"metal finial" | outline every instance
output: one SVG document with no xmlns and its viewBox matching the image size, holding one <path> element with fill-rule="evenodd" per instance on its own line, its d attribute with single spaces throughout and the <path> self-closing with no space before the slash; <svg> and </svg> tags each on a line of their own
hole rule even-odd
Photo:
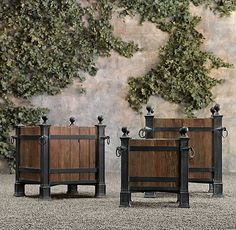
<svg viewBox="0 0 236 230">
<path fill-rule="evenodd" d="M 210 112 L 212 113 L 212 117 L 216 111 L 215 111 L 214 107 L 211 107 Z"/>
<path fill-rule="evenodd" d="M 97 118 L 99 122 L 99 124 L 102 124 L 102 122 L 104 119 L 102 115 L 99 115 Z"/>
<path fill-rule="evenodd" d="M 21 124 L 22 118 L 20 117 L 21 116 L 17 117 L 17 125 L 21 125 L 22 123 Z"/>
<path fill-rule="evenodd" d="M 48 117 L 46 116 L 48 115 L 44 115 L 42 116 L 43 124 L 47 124 Z"/>
<path fill-rule="evenodd" d="M 127 128 L 128 127 L 122 127 L 121 131 L 123 132 L 123 136 L 128 136 L 129 132 Z"/>
<path fill-rule="evenodd" d="M 146 108 L 147 112 L 148 111 L 147 115 L 152 115 L 154 113 L 154 109 L 150 106 L 152 105 L 147 105 Z"/>
<path fill-rule="evenodd" d="M 218 115 L 220 110 L 220 106 L 221 105 L 217 104 L 214 106 L 215 112 L 216 110 L 216 115 Z"/>
<path fill-rule="evenodd" d="M 74 117 L 70 117 L 69 122 L 70 120 L 71 125 L 70 123 L 70 126 L 74 125 L 75 121 L 75 118 Z"/>
<path fill-rule="evenodd" d="M 188 127 L 183 127 L 181 128 L 180 128 L 179 132 L 181 135 L 182 136 L 188 136 L 186 135 L 189 130 Z"/>
</svg>

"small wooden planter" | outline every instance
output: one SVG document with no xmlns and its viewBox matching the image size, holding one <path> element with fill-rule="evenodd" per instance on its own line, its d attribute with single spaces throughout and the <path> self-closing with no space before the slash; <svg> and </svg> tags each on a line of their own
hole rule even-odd
<svg viewBox="0 0 236 230">
<path fill-rule="evenodd" d="M 106 192 L 105 175 L 105 139 L 109 140 L 109 136 L 105 136 L 105 125 L 102 124 L 103 116 L 98 116 L 99 124 L 92 127 L 80 127 L 73 125 L 75 120 L 71 118 L 71 125 L 67 127 L 57 126 L 51 126 L 47 123 L 47 119 L 44 115 L 43 119 L 44 121 L 40 126 L 24 126 L 21 124 L 16 125 L 16 136 L 14 137 L 16 141 L 16 171 L 15 196 L 25 196 L 25 184 L 40 184 L 40 197 L 43 199 L 49 199 L 51 186 L 62 184 L 68 185 L 68 193 L 73 194 L 77 193 L 77 185 L 95 185 L 95 196 L 100 197 L 105 196 Z"/>
<path fill-rule="evenodd" d="M 127 128 L 122 128 L 123 134 L 121 138 L 121 146 L 117 148 L 116 153 L 118 157 L 121 156 L 121 181 L 120 204 L 121 207 L 130 207 L 131 193 L 136 192 L 153 192 L 157 191 L 178 193 L 179 207 L 188 208 L 189 206 L 188 177 L 188 152 L 189 154 L 188 143 L 189 139 L 186 134 L 187 130 L 186 128 L 181 129 L 181 136 L 177 139 L 131 139 L 128 135 Z"/>
<path fill-rule="evenodd" d="M 223 132 L 228 130 L 224 127 L 222 127 L 222 118 L 223 116 L 219 114 L 219 105 L 214 106 L 216 107 L 211 108 L 212 116 L 208 118 L 154 118 L 153 112 L 154 112 L 150 106 L 147 106 L 148 114 L 145 116 L 146 126 L 145 128 L 140 130 L 140 136 L 147 138 L 175 138 L 178 136 L 178 132 L 179 128 L 184 126 L 189 128 L 188 134 L 190 139 L 189 145 L 191 146 L 194 153 L 194 157 L 189 161 L 189 182 L 202 183 L 209 183 L 210 189 L 214 196 L 219 197 L 223 195 L 222 170 L 222 140 Z"/>
</svg>

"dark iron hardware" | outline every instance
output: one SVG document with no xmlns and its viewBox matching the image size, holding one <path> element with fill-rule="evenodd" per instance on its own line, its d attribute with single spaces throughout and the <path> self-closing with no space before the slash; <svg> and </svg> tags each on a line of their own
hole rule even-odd
<svg viewBox="0 0 236 230">
<path fill-rule="evenodd" d="M 195 156 L 195 152 L 193 147 L 189 147 L 189 158 L 190 160 L 194 158 Z"/>
<path fill-rule="evenodd" d="M 74 117 L 70 117 L 69 122 L 70 120 L 70 126 L 73 126 L 75 122 L 75 118 Z"/>
<path fill-rule="evenodd" d="M 217 128 L 217 131 L 221 132 L 222 137 L 225 138 L 228 136 L 228 129 L 227 131 L 226 127 L 220 127 L 222 128 Z"/>
<path fill-rule="evenodd" d="M 49 136 L 44 135 L 40 137 L 39 140 L 40 145 L 45 145 L 47 141 L 48 137 Z"/>
<path fill-rule="evenodd" d="M 127 150 L 128 149 L 124 146 L 120 146 L 116 148 L 116 156 L 119 157 L 121 156 L 123 152 Z"/>
<path fill-rule="evenodd" d="M 154 131 L 153 130 L 153 129 L 149 127 L 145 127 L 145 128 L 140 129 L 138 135 L 139 133 L 139 137 L 142 138 L 146 138 L 148 132 Z"/>
<path fill-rule="evenodd" d="M 107 140 L 107 145 L 111 144 L 110 143 L 110 136 L 102 136 L 101 138 L 105 140 Z"/>
<path fill-rule="evenodd" d="M 17 136 L 11 136 L 10 139 L 10 143 L 13 144 L 14 144 L 14 143 L 17 138 Z"/>
</svg>

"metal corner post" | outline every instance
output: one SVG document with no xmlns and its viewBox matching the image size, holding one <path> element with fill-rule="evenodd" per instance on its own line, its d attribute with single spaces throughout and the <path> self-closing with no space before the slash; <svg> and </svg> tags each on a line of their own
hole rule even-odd
<svg viewBox="0 0 236 230">
<path fill-rule="evenodd" d="M 49 173 L 49 133 L 50 125 L 48 125 L 45 121 L 44 123 L 40 125 L 41 133 L 40 141 L 41 149 L 40 163 L 41 167 L 41 172 L 40 194 L 40 198 L 47 200 L 51 198 L 50 188 Z"/>
<path fill-rule="evenodd" d="M 189 162 L 188 155 L 189 150 L 188 145 L 189 139 L 187 135 L 181 135 L 180 139 L 179 137 L 180 143 L 180 183 L 179 202 L 179 207 L 184 208 L 189 208 L 189 200 L 188 181 L 188 169 L 189 171 L 188 164 L 188 160 Z"/>
<path fill-rule="evenodd" d="M 98 197 L 104 197 L 106 194 L 105 174 L 105 139 L 102 137 L 105 137 L 105 128 L 106 126 L 102 124 L 102 120 L 98 125 L 95 125 L 97 129 L 97 139 L 98 145 L 97 143 L 96 164 L 97 164 L 96 167 L 98 168 L 97 177 L 97 183 L 95 187 L 95 196 Z"/>
<path fill-rule="evenodd" d="M 15 127 L 15 134 L 16 152 L 16 163 L 15 180 L 15 187 L 14 196 L 18 197 L 23 196 L 25 196 L 25 184 L 20 182 L 20 175 L 19 171 L 20 163 L 20 144 L 21 140 L 20 138 L 21 132 L 21 128 L 24 126 L 21 124 L 17 124 Z"/>
<path fill-rule="evenodd" d="M 146 127 L 150 128 L 150 132 L 148 129 L 146 135 L 147 140 L 149 138 L 153 138 L 154 136 L 154 117 L 153 112 L 154 112 L 151 108 L 147 106 L 147 108 L 146 108 L 148 112 L 146 116 L 145 114 L 145 127 Z M 156 198 L 156 193 L 154 192 L 145 192 L 144 194 L 144 198 Z"/>
<path fill-rule="evenodd" d="M 145 115 L 145 126 L 150 128 L 151 130 L 152 131 L 147 131 L 146 138 L 153 138 L 154 136 L 154 115 L 151 113 L 147 113 L 149 114 Z"/>
<path fill-rule="evenodd" d="M 124 135 L 120 138 L 121 140 L 121 151 L 120 149 L 121 157 L 121 183 L 120 202 L 120 207 L 130 207 L 131 195 L 131 193 L 129 187 L 129 166 L 128 168 L 129 162 L 129 143 L 130 137 L 126 136 L 128 135 Z"/>
<path fill-rule="evenodd" d="M 213 184 L 213 197 L 221 197 L 223 196 L 223 192 L 222 173 L 222 120 L 223 116 L 218 114 L 216 114 L 213 115 L 213 157 L 214 165 Z"/>
</svg>

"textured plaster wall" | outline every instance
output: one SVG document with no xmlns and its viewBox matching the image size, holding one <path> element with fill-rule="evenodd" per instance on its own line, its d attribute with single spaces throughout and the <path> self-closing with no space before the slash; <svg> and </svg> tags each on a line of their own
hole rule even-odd
<svg viewBox="0 0 236 230">
<path fill-rule="evenodd" d="M 100 69 L 95 77 L 87 76 L 84 86 L 87 90 L 86 95 L 80 95 L 79 92 L 80 83 L 75 80 L 73 85 L 63 91 L 60 95 L 54 96 L 37 96 L 32 99 L 32 103 L 37 106 L 47 107 L 50 109 L 49 118 L 51 124 L 68 124 L 68 120 L 70 116 L 75 116 L 77 120 L 77 125 L 92 125 L 97 123 L 96 116 L 102 114 L 104 117 L 104 122 L 107 126 L 106 134 L 111 136 L 111 144 L 106 147 L 106 164 L 107 170 L 119 170 L 120 163 L 120 159 L 115 157 L 115 148 L 120 145 L 121 126 L 127 126 L 131 132 L 131 136 L 137 136 L 137 131 L 144 126 L 144 119 L 143 115 L 138 115 L 130 109 L 128 104 L 125 99 L 127 92 L 127 79 L 131 76 L 139 76 L 145 73 L 158 62 L 158 50 L 168 39 L 168 34 L 164 33 L 156 28 L 153 24 L 145 22 L 141 26 L 138 22 L 138 18 L 125 18 L 124 20 L 114 17 L 113 22 L 116 35 L 121 37 L 125 40 L 133 40 L 143 49 L 137 53 L 130 59 L 124 58 L 113 52 L 109 58 L 99 58 L 96 66 Z M 236 141 L 236 119 L 234 115 L 236 111 L 236 103 L 234 103 L 236 95 L 235 87 L 236 65 L 236 12 L 231 15 L 231 17 L 220 19 L 208 10 L 198 7 L 199 8 L 192 7 L 191 11 L 193 14 L 202 16 L 202 23 L 197 27 L 205 36 L 205 41 L 204 48 L 213 52 L 218 56 L 235 65 L 235 69 L 222 69 L 211 74 L 216 77 L 225 79 L 224 85 L 214 87 L 214 94 L 217 103 L 221 104 L 222 109 L 221 112 L 224 116 L 224 125 L 229 129 L 229 137 L 223 140 L 223 149 L 224 153 L 223 166 L 224 171 L 232 171 L 236 172 Z M 155 115 L 162 117 L 182 117 L 181 109 L 178 105 L 169 103 L 158 97 L 152 97 L 149 102 L 155 108 Z M 209 117 L 209 108 L 196 112 L 197 117 Z M 145 105 L 142 110 L 146 115 Z"/>
</svg>

